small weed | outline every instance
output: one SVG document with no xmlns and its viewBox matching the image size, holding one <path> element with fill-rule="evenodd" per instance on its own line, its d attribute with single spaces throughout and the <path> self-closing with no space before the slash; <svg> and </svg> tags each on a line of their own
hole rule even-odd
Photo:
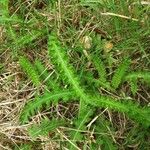
<svg viewBox="0 0 150 150">
<path fill-rule="evenodd" d="M 49 1 L 45 0 L 22 1 L 18 0 L 14 1 L 5 0 L 1 0 L 0 5 L 0 42 L 1 46 L 0 53 L 0 84 L 1 88 L 0 95 L 0 101 L 1 113 L 0 117 L 1 127 L 0 131 L 2 135 L 0 146 L 5 149 L 20 149 L 24 150 L 28 149 L 44 149 L 95 150 L 102 149 L 106 150 L 127 149 L 150 149 L 149 143 L 150 111 L 149 105 L 150 97 L 149 93 L 150 89 L 150 72 L 149 37 L 150 33 L 149 28 L 150 27 L 148 14 L 150 9 L 150 3 L 146 1 L 136 1 L 128 2 L 124 0 L 117 1 L 107 0 L 97 1 L 91 0 L 68 0 L 64 1 L 58 0 Z"/>
</svg>

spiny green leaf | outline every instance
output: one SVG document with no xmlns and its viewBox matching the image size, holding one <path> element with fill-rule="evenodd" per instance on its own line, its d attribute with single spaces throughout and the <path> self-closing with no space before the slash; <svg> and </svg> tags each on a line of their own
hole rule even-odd
<svg viewBox="0 0 150 150">
<path fill-rule="evenodd" d="M 137 79 L 132 79 L 134 80 L 128 81 L 130 82 L 131 90 L 131 91 L 134 96 L 137 92 L 138 88 L 137 82 Z"/>
<path fill-rule="evenodd" d="M 56 68 L 57 66 L 58 70 L 60 70 L 62 71 L 61 76 L 62 79 L 66 79 L 65 81 L 69 83 L 75 91 L 77 96 L 80 98 L 80 102 L 81 106 L 80 104 L 79 114 L 82 109 L 82 100 L 83 102 L 85 98 L 86 100 L 86 96 L 84 92 L 83 88 L 81 88 L 79 84 L 79 80 L 76 75 L 75 77 L 74 71 L 71 65 L 69 65 L 69 63 L 68 58 L 67 58 L 65 53 L 66 51 L 67 50 L 62 47 L 60 42 L 57 37 L 53 32 L 50 36 L 49 34 L 48 45 L 48 47 L 49 55 L 52 60 L 55 65 L 56 63 Z"/>
<path fill-rule="evenodd" d="M 135 103 L 131 102 L 133 101 L 129 101 L 125 99 L 121 101 L 115 101 L 117 100 L 110 98 L 112 97 L 102 96 L 98 96 L 94 97 L 93 95 L 92 97 L 88 96 L 90 97 L 86 99 L 86 103 L 91 104 L 91 105 L 96 107 L 107 108 L 107 107 L 115 111 L 121 112 L 126 114 L 131 118 L 141 124 L 146 127 L 149 127 L 150 125 L 150 117 L 149 119 L 150 112 L 150 108 L 143 108 L 137 105 L 139 104 Z"/>
<path fill-rule="evenodd" d="M 133 103 L 130 102 L 125 104 L 118 101 L 114 101 L 112 98 L 104 96 L 92 96 L 88 94 L 85 94 L 84 90 L 80 87 L 79 82 L 79 81 L 75 75 L 72 68 L 69 64 L 68 62 L 69 62 L 65 55 L 65 49 L 63 48 L 62 47 L 59 41 L 56 36 L 52 35 L 50 35 L 48 44 L 49 54 L 51 54 L 54 63 L 57 64 L 63 72 L 62 77 L 64 77 L 66 76 L 76 93 L 80 98 L 83 101 L 80 101 L 80 104 L 86 104 L 84 103 L 90 104 L 93 106 L 97 107 L 101 107 L 105 108 L 107 107 L 113 110 L 125 113 L 129 115 L 129 116 L 145 126 L 149 126 L 150 124 L 150 120 L 147 116 L 149 115 L 149 111 L 146 110 L 146 111 L 139 107 Z M 127 57 L 123 62 L 118 68 L 114 75 L 112 80 L 112 84 L 114 88 L 117 88 L 121 82 L 126 72 L 128 67 L 129 67 L 130 61 Z M 81 105 L 81 109 L 82 109 L 82 105 Z"/>
<path fill-rule="evenodd" d="M 131 81 L 137 79 L 142 79 L 150 85 L 150 72 L 148 71 L 134 71 L 136 72 L 131 72 L 129 73 L 125 76 L 125 80 L 128 81 L 128 80 Z"/>
<path fill-rule="evenodd" d="M 106 71 L 105 66 L 101 59 L 96 57 L 96 56 L 93 55 L 92 58 L 92 62 L 93 60 L 94 65 L 96 68 L 98 72 L 99 76 L 99 78 L 100 82 L 105 83 L 106 81 Z"/>
<path fill-rule="evenodd" d="M 119 66 L 115 72 L 114 77 L 113 75 L 112 82 L 111 83 L 114 88 L 117 89 L 122 81 L 122 79 L 123 79 L 128 68 L 130 64 L 130 60 L 127 58 L 125 58 L 121 64 Z"/>
<path fill-rule="evenodd" d="M 34 85 L 38 86 L 40 85 L 40 81 L 38 73 L 36 71 L 33 66 L 27 58 L 22 56 L 21 58 L 20 56 L 19 62 L 22 68 L 26 73 L 28 77 L 32 80 L 33 84 L 36 84 Z"/>
<path fill-rule="evenodd" d="M 65 101 L 69 100 L 73 97 L 74 93 L 74 92 L 66 90 L 61 90 L 63 91 L 58 91 L 53 93 L 49 93 L 45 92 L 44 94 L 38 97 L 37 97 L 33 100 L 27 103 L 27 104 L 24 108 L 20 116 L 20 120 L 23 124 L 24 123 L 28 122 L 28 118 L 33 115 L 39 110 L 46 104 L 46 105 L 50 105 L 51 103 L 55 103 L 59 101 L 62 97 L 62 100 L 64 97 Z"/>
</svg>

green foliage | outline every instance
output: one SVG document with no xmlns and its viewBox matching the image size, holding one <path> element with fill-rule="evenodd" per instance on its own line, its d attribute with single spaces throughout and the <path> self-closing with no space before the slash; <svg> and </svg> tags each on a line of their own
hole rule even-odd
<svg viewBox="0 0 150 150">
<path fill-rule="evenodd" d="M 80 106 L 79 110 L 78 121 L 77 126 L 79 129 L 84 127 L 85 121 L 86 120 L 88 116 L 87 115 L 86 105 L 84 101 L 87 98 L 85 93 L 84 92 L 83 88 L 81 88 L 79 84 L 79 80 L 75 74 L 73 69 L 71 65 L 69 65 L 69 63 L 68 59 L 67 59 L 65 54 L 66 50 L 63 48 L 62 47 L 56 36 L 57 35 L 51 35 L 49 36 L 48 45 L 49 55 L 52 56 L 52 60 L 56 65 L 58 67 L 59 71 L 63 73 L 61 77 L 63 79 L 69 83 L 72 87 L 76 93 L 76 97 L 79 97 L 80 99 Z M 82 138 L 81 134 L 78 131 L 72 134 L 73 140 L 81 140 Z M 72 147 L 71 145 L 70 149 L 74 149 L 73 145 Z M 80 118 L 82 119 L 79 119 Z"/>
<path fill-rule="evenodd" d="M 22 123 L 24 123 L 28 122 L 28 118 L 33 115 L 45 105 L 48 107 L 49 107 L 51 103 L 56 103 L 60 100 L 58 99 L 63 99 L 64 102 L 70 100 L 74 94 L 72 91 L 64 90 L 62 91 L 57 91 L 53 93 L 51 93 L 45 92 L 43 95 L 39 96 L 33 100 L 27 103 L 27 104 L 24 108 L 21 114 L 20 119 Z"/>
<path fill-rule="evenodd" d="M 86 96 L 84 92 L 83 88 L 81 88 L 79 84 L 79 80 L 75 74 L 73 69 L 71 65 L 69 65 L 69 63 L 68 59 L 65 54 L 66 51 L 67 50 L 62 47 L 60 42 L 57 38 L 57 37 L 54 33 L 50 35 L 49 36 L 48 43 L 48 47 L 49 55 L 52 60 L 54 64 L 56 64 L 57 69 L 58 69 L 60 73 L 61 71 L 61 78 L 69 83 L 75 91 L 77 96 L 80 98 L 80 104 L 79 115 L 82 110 L 82 105 L 84 108 L 84 99 L 86 99 Z"/>
<path fill-rule="evenodd" d="M 58 85 L 57 84 L 54 80 L 52 76 L 51 77 L 49 76 L 50 74 L 40 60 L 36 60 L 34 64 L 34 68 L 35 67 L 37 71 L 40 76 L 41 82 L 44 82 L 48 88 L 49 89 L 57 90 L 58 89 Z"/>
<path fill-rule="evenodd" d="M 73 87 L 77 94 L 82 100 L 88 104 L 90 104 L 97 107 L 106 107 L 122 112 L 126 113 L 132 118 L 133 118 L 139 122 L 146 126 L 148 126 L 150 125 L 150 121 L 148 117 L 147 117 L 149 114 L 149 110 L 143 109 L 145 110 L 143 110 L 137 106 L 137 105 L 130 102 L 128 103 L 121 103 L 117 101 L 112 100 L 110 97 L 102 96 L 96 97 L 85 94 L 83 89 L 80 87 L 79 82 L 74 73 L 73 74 L 73 70 L 71 67 L 68 62 L 68 60 L 65 56 L 65 49 L 62 48 L 60 43 L 56 37 L 56 35 L 50 35 L 49 38 L 49 44 L 48 42 L 49 50 L 49 55 L 50 53 L 53 57 L 53 62 L 57 62 L 57 66 L 60 66 L 60 68 L 58 68 L 64 72 L 63 76 L 68 78 L 70 85 L 71 83 Z M 114 75 L 112 80 L 112 84 L 114 88 L 117 88 L 121 82 L 126 72 L 128 67 L 129 67 L 130 61 L 127 57 L 123 62 L 118 68 Z"/>
<path fill-rule="evenodd" d="M 127 70 L 130 64 L 130 60 L 127 58 L 125 58 L 121 64 L 119 66 L 115 72 L 113 76 L 112 81 L 111 83 L 114 89 L 117 89 L 119 86 L 124 77 Z"/>
<path fill-rule="evenodd" d="M 1 0 L 0 3 L 0 8 L 1 8 L 0 12 L 2 15 L 2 17 L 7 17 L 9 15 L 8 6 L 9 0 Z"/>
<path fill-rule="evenodd" d="M 122 112 L 126 113 L 132 118 L 136 120 L 146 126 L 149 126 L 150 124 L 150 119 L 148 118 L 149 112 L 150 111 L 145 109 L 143 110 L 140 108 L 135 104 L 130 102 L 128 103 L 121 103 L 117 101 L 112 100 L 110 97 L 102 96 L 96 97 L 85 94 L 83 89 L 79 86 L 79 83 L 73 72 L 73 70 L 70 66 L 66 57 L 65 56 L 65 50 L 61 47 L 60 43 L 54 34 L 49 37 L 49 54 L 50 54 L 55 57 L 52 59 L 59 64 L 56 65 L 60 66 L 60 71 L 61 69 L 64 73 L 63 77 L 64 76 L 65 76 L 69 79 L 69 83 L 72 84 L 73 87 L 77 94 L 78 95 L 83 99 L 83 101 L 94 106 L 103 107 L 107 108 L 106 107 Z M 127 70 L 129 66 L 130 62 L 130 61 L 127 57 L 123 62 L 118 68 L 114 75 L 112 80 L 112 84 L 115 89 L 118 87 L 121 82 L 123 77 L 124 77 Z"/>
<path fill-rule="evenodd" d="M 29 129 L 28 127 L 28 132 L 31 137 L 33 138 L 37 138 L 39 136 L 48 136 L 48 133 L 53 132 L 54 132 L 55 129 L 65 124 L 65 122 L 63 120 L 59 119 L 58 120 L 56 119 L 48 120 L 50 119 L 44 118 L 46 119 L 42 119 L 40 124 L 38 125 L 36 124 L 32 125 Z"/>
<path fill-rule="evenodd" d="M 137 79 L 134 79 L 130 81 L 130 85 L 132 94 L 135 95 L 137 93 L 138 87 L 137 83 Z"/>
<path fill-rule="evenodd" d="M 63 73 L 61 77 L 63 79 L 71 84 L 73 88 L 79 96 L 80 97 L 84 99 L 85 95 L 82 88 L 80 88 L 79 81 L 75 75 L 74 76 L 74 71 L 71 65 L 69 65 L 69 63 L 68 59 L 65 54 L 66 50 L 67 49 L 64 49 L 61 45 L 60 41 L 57 39 L 56 35 L 52 35 L 52 33 L 49 37 L 48 42 L 48 47 L 49 55 L 52 60 L 55 65 L 56 63 L 56 67 L 58 67 L 59 72 Z"/>
<path fill-rule="evenodd" d="M 131 72 L 126 75 L 125 78 L 126 81 L 133 81 L 138 79 L 142 79 L 143 80 L 150 85 L 150 72 L 146 71 L 140 72 L 142 71 L 139 71 L 135 72 Z"/>
<path fill-rule="evenodd" d="M 85 93 L 83 88 L 79 85 L 79 80 L 75 74 L 73 69 L 71 65 L 69 65 L 69 60 L 66 58 L 65 53 L 66 50 L 62 47 L 59 41 L 56 36 L 57 35 L 50 35 L 49 38 L 48 42 L 48 46 L 49 54 L 52 59 L 52 60 L 56 65 L 57 69 L 60 71 L 62 80 L 66 81 L 71 85 L 74 90 L 76 94 L 75 95 L 76 99 L 80 97 L 80 108 L 78 117 L 83 118 L 86 116 L 85 113 L 83 113 L 87 106 L 89 104 L 95 107 L 107 108 L 107 107 L 113 110 L 125 113 L 130 117 L 137 121 L 145 126 L 149 126 L 150 124 L 149 114 L 149 110 L 145 108 L 143 109 L 136 104 L 133 103 L 129 101 L 126 102 L 126 100 L 122 101 L 122 102 L 114 100 L 114 99 L 108 96 L 96 96 L 88 94 Z M 49 105 L 52 102 L 58 102 L 58 101 L 61 97 L 63 102 L 65 99 L 70 100 L 70 97 L 74 96 L 74 93 L 67 91 L 61 91 L 59 90 L 51 93 L 46 93 L 42 96 L 38 97 L 33 101 L 27 104 L 22 113 L 21 118 L 22 122 L 26 122 L 31 115 L 35 114 L 35 112 L 41 108 L 42 108 L 43 104 Z M 113 77 L 112 82 L 113 87 L 117 88 L 121 82 L 127 69 L 129 65 L 129 59 L 125 59 L 121 65 L 119 67 L 115 73 Z M 35 73 L 33 68 L 30 63 L 26 59 L 22 57 L 20 60 L 20 63 L 31 78 L 34 82 L 34 83 L 38 83 L 39 79 L 35 78 Z M 40 62 L 37 66 L 39 65 L 41 68 L 41 66 Z M 25 69 L 28 68 L 28 70 Z M 144 77 L 147 78 L 147 76 Z M 42 69 L 43 71 L 43 66 Z"/>
<path fill-rule="evenodd" d="M 34 85 L 39 86 L 40 85 L 40 81 L 38 73 L 36 71 L 33 66 L 27 58 L 22 56 L 21 58 L 20 56 L 19 62 L 22 68 L 26 73 L 27 75 L 32 81 Z"/>
<path fill-rule="evenodd" d="M 90 96 L 89 99 L 86 99 L 86 102 L 91 105 L 96 107 L 107 108 L 107 107 L 113 110 L 118 111 L 124 113 L 126 113 L 128 116 L 136 121 L 146 127 L 150 126 L 150 118 L 148 117 L 150 114 L 150 109 L 148 108 L 141 108 L 141 107 L 137 105 L 139 104 L 134 103 L 131 101 L 129 101 L 125 99 L 122 102 L 116 101 L 110 97 L 104 96 L 99 96 L 95 97 L 93 95 L 90 99 Z"/>
<path fill-rule="evenodd" d="M 149 87 L 150 85 L 150 72 L 146 71 L 148 72 L 145 71 L 141 72 L 142 71 L 139 71 L 135 72 L 131 72 L 126 75 L 124 80 L 129 82 L 129 83 L 131 87 L 131 91 L 134 96 L 137 92 L 138 88 L 137 82 L 138 84 L 138 80 L 140 80 L 146 83 L 148 83 Z"/>
<path fill-rule="evenodd" d="M 93 61 L 95 68 L 96 66 L 96 69 L 98 72 L 100 82 L 105 83 L 106 83 L 106 76 L 107 78 L 106 73 L 105 65 L 104 65 L 102 60 L 100 58 L 96 58 L 98 57 L 93 55 L 92 58 L 92 63 Z"/>
</svg>

